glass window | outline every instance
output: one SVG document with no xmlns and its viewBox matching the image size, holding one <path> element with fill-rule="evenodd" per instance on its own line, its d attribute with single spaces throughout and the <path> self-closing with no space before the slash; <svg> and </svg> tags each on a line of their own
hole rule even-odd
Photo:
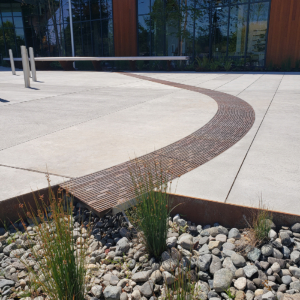
<svg viewBox="0 0 300 300">
<path fill-rule="evenodd" d="M 93 37 L 94 55 L 97 56 L 102 56 L 102 42 L 101 25 L 101 21 L 93 21 L 92 24 L 93 31 L 92 33 Z"/>
<path fill-rule="evenodd" d="M 205 9 L 198 9 L 196 10 L 195 31 L 195 56 L 208 56 L 209 54 L 209 10 Z"/>
<path fill-rule="evenodd" d="M 83 56 L 82 46 L 81 31 L 81 27 L 80 23 L 73 23 L 73 27 L 74 41 L 75 55 L 78 56 Z"/>
<path fill-rule="evenodd" d="M 103 56 L 112 56 L 114 55 L 113 44 L 113 28 L 112 19 L 107 19 L 109 20 L 103 20 L 102 23 L 102 32 L 103 50 Z"/>
<path fill-rule="evenodd" d="M 164 47 L 165 23 L 164 8 L 164 4 L 162 0 L 155 0 L 155 1 L 152 6 L 151 19 L 151 55 L 155 56 L 155 55 L 159 56 L 164 55 Z"/>
<path fill-rule="evenodd" d="M 250 1 L 248 0 L 231 0 L 231 4 L 247 3 Z"/>
<path fill-rule="evenodd" d="M 72 16 L 73 22 L 75 22 L 80 21 L 81 9 L 80 0 L 72 0 Z"/>
<path fill-rule="evenodd" d="M 14 17 L 14 23 L 15 27 L 23 27 L 23 24 L 22 17 Z"/>
<path fill-rule="evenodd" d="M 21 28 L 17 29 L 19 28 L 15 29 L 16 38 L 17 50 L 19 53 L 20 51 L 20 46 L 25 45 L 25 41 L 24 32 L 23 28 Z"/>
<path fill-rule="evenodd" d="M 4 16 L 3 18 L 2 16 L 3 26 L 4 27 L 13 27 L 13 21 L 12 17 Z"/>
<path fill-rule="evenodd" d="M 111 18 L 112 16 L 112 0 L 100 0 L 101 8 L 101 17 L 102 19 Z"/>
<path fill-rule="evenodd" d="M 193 9 L 195 4 L 195 0 L 181 0 L 180 2 L 182 10 L 183 9 Z"/>
<path fill-rule="evenodd" d="M 22 14 L 21 9 L 21 5 L 18 3 L 12 3 L 12 8 L 13 16 L 20 16 L 21 18 Z"/>
<path fill-rule="evenodd" d="M 6 16 L 11 17 L 12 15 L 12 10 L 11 5 L 6 3 L 7 4 L 1 3 L 0 4 L 0 10 L 3 18 L 4 17 Z"/>
<path fill-rule="evenodd" d="M 93 52 L 91 38 L 91 31 L 90 22 L 82 22 L 81 24 L 82 30 L 83 48 L 83 54 L 86 56 L 93 56 Z"/>
<path fill-rule="evenodd" d="M 91 0 L 91 4 L 90 2 L 91 8 L 91 19 L 100 19 L 101 17 L 101 11 L 100 6 L 101 8 L 100 1 L 98 0 Z"/>
<path fill-rule="evenodd" d="M 217 7 L 213 9 L 212 18 L 212 53 L 213 57 L 222 58 L 226 56 L 227 46 L 227 41 L 228 19 L 228 14 L 229 10 L 228 7 Z"/>
<path fill-rule="evenodd" d="M 14 55 L 16 55 L 16 51 L 15 38 L 15 33 L 13 28 L 8 28 L 10 29 L 4 29 L 4 33 L 5 39 L 7 50 L 10 49 L 12 49 Z"/>
<path fill-rule="evenodd" d="M 194 25 L 194 20 L 189 10 L 183 16 L 181 24 L 181 38 L 179 46 L 179 50 L 178 55 L 191 56 L 193 55 L 193 45 Z M 170 45 L 168 43 L 168 51 Z"/>
<path fill-rule="evenodd" d="M 138 35 L 139 47 L 139 55 L 142 56 L 150 56 L 150 16 L 148 15 L 138 16 L 138 31 L 139 37 Z"/>
<path fill-rule="evenodd" d="M 244 59 L 245 51 L 246 35 L 247 25 L 248 5 L 235 5 L 230 7 L 230 22 L 229 31 L 228 56 L 234 56 L 233 60 L 234 59 L 240 59 L 240 58 Z"/>
<path fill-rule="evenodd" d="M 139 15 L 144 14 L 149 14 L 150 12 L 150 0 L 138 0 L 138 13 Z"/>
<path fill-rule="evenodd" d="M 90 10 L 89 1 L 87 0 L 81 0 L 81 21 L 91 20 L 90 19 Z"/>
<path fill-rule="evenodd" d="M 248 39 L 247 56 L 247 65 L 256 66 L 263 66 L 265 58 L 266 37 L 267 27 L 267 23 L 269 11 L 269 3 L 264 2 L 260 3 L 250 4 L 249 25 Z"/>
<path fill-rule="evenodd" d="M 195 4 L 196 8 L 208 8 L 210 5 L 210 0 L 195 0 Z"/>
<path fill-rule="evenodd" d="M 211 0 L 212 5 L 215 6 L 220 6 L 227 5 L 229 4 L 229 0 Z"/>
</svg>

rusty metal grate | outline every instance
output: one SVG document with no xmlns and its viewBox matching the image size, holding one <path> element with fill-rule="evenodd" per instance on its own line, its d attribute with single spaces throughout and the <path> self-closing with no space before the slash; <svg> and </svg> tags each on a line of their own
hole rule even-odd
<svg viewBox="0 0 300 300">
<path fill-rule="evenodd" d="M 130 200 L 134 198 L 134 192 L 131 188 L 131 181 L 129 170 L 136 161 L 145 161 L 151 163 L 155 161 L 160 161 L 165 168 L 170 171 L 170 180 L 179 177 L 188 172 L 202 165 L 228 149 L 240 140 L 251 128 L 255 120 L 255 113 L 252 107 L 248 103 L 237 97 L 220 92 L 173 82 L 151 78 L 142 75 L 126 73 L 121 74 L 133 77 L 178 88 L 196 92 L 209 96 L 217 102 L 218 106 L 218 110 L 214 117 L 204 126 L 190 135 L 176 142 L 158 150 L 140 157 L 133 161 L 129 161 L 98 172 L 74 179 L 60 185 L 63 189 L 68 189 L 71 194 L 96 211 L 101 212 L 111 208 L 123 202 Z"/>
</svg>

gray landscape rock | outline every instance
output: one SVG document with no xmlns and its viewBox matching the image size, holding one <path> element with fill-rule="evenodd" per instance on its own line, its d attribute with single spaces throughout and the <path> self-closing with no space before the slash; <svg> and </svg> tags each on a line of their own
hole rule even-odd
<svg viewBox="0 0 300 300">
<path fill-rule="evenodd" d="M 222 267 L 223 265 L 223 268 L 229 269 L 232 273 L 234 275 L 236 271 L 237 270 L 232 261 L 231 258 L 227 257 L 226 257 L 223 262 Z"/>
<path fill-rule="evenodd" d="M 289 246 L 292 242 L 290 236 L 287 232 L 281 232 L 280 231 L 279 236 L 281 240 L 282 245 Z"/>
<path fill-rule="evenodd" d="M 274 300 L 276 299 L 276 295 L 271 291 L 268 292 L 262 295 L 262 299 L 265 300 Z"/>
<path fill-rule="evenodd" d="M 283 255 L 283 258 L 288 259 L 290 256 L 291 251 L 290 250 L 287 246 L 283 246 L 281 250 Z"/>
<path fill-rule="evenodd" d="M 127 300 L 128 298 L 128 296 L 126 292 L 123 292 L 120 297 L 120 300 Z"/>
<path fill-rule="evenodd" d="M 219 234 L 215 237 L 216 241 L 220 241 L 222 244 L 226 242 L 227 240 L 227 236 L 224 234 Z"/>
<path fill-rule="evenodd" d="M 228 288 L 231 284 L 233 277 L 233 275 L 231 271 L 225 268 L 218 270 L 214 275 L 213 284 L 213 288 L 214 288 L 216 292 L 222 292 Z"/>
<path fill-rule="evenodd" d="M 154 283 L 158 282 L 162 279 L 162 275 L 160 271 L 161 270 L 157 270 L 153 272 L 150 277 L 150 280 L 154 282 Z"/>
<path fill-rule="evenodd" d="M 277 234 L 275 230 L 271 229 L 268 234 L 268 236 L 271 240 L 275 240 L 277 238 Z"/>
<path fill-rule="evenodd" d="M 231 259 L 233 263 L 235 266 L 236 267 L 241 268 L 239 267 L 244 267 L 246 265 L 246 261 L 245 261 L 244 257 L 236 253 L 234 253 L 231 257 Z"/>
<path fill-rule="evenodd" d="M 292 280 L 291 276 L 287 275 L 284 276 L 283 275 L 281 279 L 283 284 L 288 285 L 292 282 Z"/>
<path fill-rule="evenodd" d="M 241 236 L 238 229 L 237 228 L 233 228 L 229 231 L 228 236 L 229 240 L 230 238 L 239 239 L 241 238 Z"/>
<path fill-rule="evenodd" d="M 175 247 L 177 243 L 177 238 L 175 237 L 171 237 L 167 239 L 166 242 L 167 246 L 170 248 Z"/>
<path fill-rule="evenodd" d="M 293 251 L 290 255 L 291 260 L 296 263 L 298 263 L 300 260 L 300 252 L 298 251 Z"/>
<path fill-rule="evenodd" d="M 268 262 L 271 264 L 275 263 L 273 262 L 278 262 L 282 270 L 283 269 L 284 269 L 286 265 L 286 264 L 285 260 L 281 259 L 274 258 L 272 257 L 268 257 Z"/>
<path fill-rule="evenodd" d="M 123 253 L 126 254 L 130 248 L 129 242 L 127 238 L 125 237 L 122 238 L 117 242 L 116 247 L 117 245 L 116 251 L 117 255 L 123 255 Z"/>
<path fill-rule="evenodd" d="M 150 280 L 146 282 L 145 282 L 139 289 L 142 295 L 144 295 L 146 297 L 151 297 L 153 294 L 154 286 L 154 282 Z"/>
<path fill-rule="evenodd" d="M 252 249 L 250 252 L 249 251 L 247 255 L 248 259 L 254 262 L 258 260 L 259 260 L 261 253 L 261 251 L 257 248 Z"/>
<path fill-rule="evenodd" d="M 244 268 L 240 268 L 238 269 L 237 269 L 234 276 L 237 278 L 241 277 L 245 277 L 245 273 L 243 269 Z"/>
<path fill-rule="evenodd" d="M 216 237 L 219 233 L 218 228 L 216 227 L 211 227 L 209 230 L 209 232 L 212 237 Z"/>
<path fill-rule="evenodd" d="M 225 257 L 229 257 L 230 258 L 235 252 L 236 254 L 236 252 L 232 250 L 226 250 L 228 249 L 224 250 L 223 251 L 223 256 Z"/>
<path fill-rule="evenodd" d="M 289 270 L 294 277 L 299 278 L 300 278 L 300 269 L 296 267 L 292 266 L 288 268 L 290 269 Z"/>
<path fill-rule="evenodd" d="M 91 288 L 91 292 L 95 297 L 100 298 L 100 297 L 102 293 L 102 286 L 100 285 L 95 285 Z"/>
<path fill-rule="evenodd" d="M 273 257 L 277 259 L 282 259 L 283 257 L 283 256 L 282 252 L 275 248 L 273 248 Z"/>
<path fill-rule="evenodd" d="M 212 255 L 212 258 L 211 263 L 209 269 L 209 270 L 211 274 L 216 274 L 214 273 L 222 268 L 222 263 L 219 257 L 218 257 L 214 255 Z"/>
<path fill-rule="evenodd" d="M 190 250 L 192 249 L 194 244 L 193 241 L 193 236 L 187 233 L 182 234 L 178 239 L 178 242 L 177 242 L 181 247 L 185 249 Z"/>
<path fill-rule="evenodd" d="M 276 262 L 271 266 L 272 271 L 275 273 L 279 273 L 281 269 L 279 264 Z"/>
<path fill-rule="evenodd" d="M 106 300 L 118 300 L 120 299 L 121 291 L 121 287 L 113 286 L 108 286 L 104 289 L 103 294 Z"/>
<path fill-rule="evenodd" d="M 130 231 L 124 227 L 122 227 L 119 232 L 122 237 L 124 237 L 129 238 L 130 236 Z"/>
<path fill-rule="evenodd" d="M 298 233 L 300 233 L 300 223 L 295 223 L 291 228 L 292 231 Z"/>
<path fill-rule="evenodd" d="M 143 282 L 148 281 L 149 277 L 149 271 L 140 271 L 142 272 L 138 272 L 134 274 L 133 275 L 131 279 L 136 282 Z M 152 274 L 152 271 L 151 272 Z"/>
<path fill-rule="evenodd" d="M 134 269 L 135 265 L 136 265 L 136 261 L 133 259 L 132 259 L 128 262 L 128 266 L 131 270 Z"/>
<path fill-rule="evenodd" d="M 0 289 L 1 289 L 6 286 L 7 286 L 11 287 L 15 285 L 15 282 L 11 280 L 4 279 L 0 279 Z"/>
<path fill-rule="evenodd" d="M 3 253 L 8 256 L 12 250 L 13 250 L 17 249 L 17 245 L 16 243 L 12 243 L 7 246 L 3 248 Z"/>
<path fill-rule="evenodd" d="M 210 254 L 210 252 L 207 244 L 205 244 L 200 248 L 199 253 L 199 255 Z"/>
<path fill-rule="evenodd" d="M 178 265 L 179 261 L 172 258 L 171 258 L 169 259 L 168 259 L 162 262 L 162 268 L 166 271 L 170 272 L 175 270 L 175 269 Z"/>
<path fill-rule="evenodd" d="M 262 255 L 267 256 L 271 256 L 273 253 L 273 249 L 272 245 L 268 244 L 266 244 L 262 246 L 261 251 Z"/>
<path fill-rule="evenodd" d="M 252 265 L 248 265 L 243 268 L 243 269 L 245 273 L 245 275 L 249 278 L 251 278 L 254 274 L 258 272 L 258 268 L 256 266 Z"/>
<path fill-rule="evenodd" d="M 244 290 L 246 287 L 247 283 L 247 279 L 245 277 L 241 277 L 237 279 L 234 283 L 234 287 L 239 290 Z"/>
<path fill-rule="evenodd" d="M 165 270 L 162 274 L 164 281 L 167 285 L 169 285 L 175 282 L 175 278 L 176 280 L 175 276 L 174 276 L 168 272 L 166 271 Z"/>
<path fill-rule="evenodd" d="M 111 285 L 116 286 L 118 284 L 119 280 L 119 279 L 116 275 L 112 275 L 109 282 L 110 284 Z"/>
<path fill-rule="evenodd" d="M 223 244 L 222 247 L 223 250 L 234 250 L 235 249 L 235 245 L 231 243 L 227 242 Z"/>
<path fill-rule="evenodd" d="M 207 271 L 209 269 L 210 263 L 212 259 L 212 255 L 210 254 L 204 254 L 206 255 L 201 255 L 198 259 L 196 263 L 196 264 L 200 271 Z"/>
<path fill-rule="evenodd" d="M 294 289 L 300 291 L 300 281 L 293 281 L 295 282 L 291 282 L 290 285 L 290 289 Z"/>
<path fill-rule="evenodd" d="M 131 296 L 133 300 L 140 300 L 141 298 L 141 294 L 139 290 L 140 289 L 137 289 L 133 291 Z"/>
</svg>

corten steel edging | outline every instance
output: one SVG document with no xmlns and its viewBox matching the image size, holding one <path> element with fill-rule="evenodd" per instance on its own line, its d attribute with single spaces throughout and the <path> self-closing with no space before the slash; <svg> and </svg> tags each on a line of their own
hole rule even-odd
<svg viewBox="0 0 300 300">
<path fill-rule="evenodd" d="M 73 179 L 60 185 L 63 189 L 68 189 L 71 194 L 79 199 L 92 209 L 99 213 L 134 198 L 134 192 L 131 186 L 131 181 L 129 170 L 136 162 L 145 162 L 153 168 L 155 162 L 161 162 L 163 168 L 169 172 L 169 180 L 177 178 L 209 161 L 222 153 L 238 142 L 241 138 L 245 136 L 251 128 L 255 120 L 255 113 L 251 105 L 239 98 L 225 93 L 174 82 L 147 77 L 142 75 L 126 73 L 120 73 L 128 76 L 195 92 L 206 95 L 210 97 L 217 102 L 218 106 L 217 112 L 211 120 L 202 127 L 184 138 L 167 146 L 135 159 L 92 174 Z"/>
<path fill-rule="evenodd" d="M 219 224 L 229 228 L 248 228 L 254 216 L 259 212 L 259 208 L 238 205 L 210 200 L 191 197 L 175 194 L 170 194 L 171 214 L 173 216 L 179 213 L 185 219 L 190 221 L 198 225 L 212 225 L 215 223 L 219 223 Z M 282 226 L 290 226 L 300 221 L 300 215 L 296 215 L 272 210 L 267 210 L 271 213 L 273 221 L 277 227 Z"/>
<path fill-rule="evenodd" d="M 39 190 L 11 198 L 6 200 L 0 201 L 0 227 L 2 227 L 4 220 L 9 226 L 13 222 L 19 221 L 21 215 L 24 219 L 28 218 L 25 215 L 26 211 L 25 209 L 25 205 L 29 208 L 31 207 L 36 212 L 36 207 L 34 197 L 35 194 L 39 204 L 40 202 L 38 195 L 43 195 L 46 202 L 48 199 L 48 187 Z M 51 188 L 56 196 L 59 186 L 57 185 L 52 185 Z M 25 204 L 23 209 L 19 204 Z"/>
</svg>

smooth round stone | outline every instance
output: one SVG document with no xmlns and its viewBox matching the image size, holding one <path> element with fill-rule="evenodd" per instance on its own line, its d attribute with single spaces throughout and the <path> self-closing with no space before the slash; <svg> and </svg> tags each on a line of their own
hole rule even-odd
<svg viewBox="0 0 300 300">
<path fill-rule="evenodd" d="M 230 238 L 239 239 L 241 238 L 241 236 L 238 229 L 237 228 L 233 228 L 229 231 L 228 236 L 229 240 Z"/>
<path fill-rule="evenodd" d="M 279 264 L 277 262 L 273 263 L 273 265 L 271 266 L 271 270 L 272 269 L 274 273 L 276 273 L 280 272 L 281 269 Z"/>
<path fill-rule="evenodd" d="M 292 282 L 292 280 L 291 276 L 287 275 L 283 276 L 281 279 L 283 284 L 288 285 Z"/>
<path fill-rule="evenodd" d="M 271 256 L 273 253 L 273 249 L 272 245 L 268 244 L 264 245 L 261 247 L 261 253 L 265 256 Z"/>
<path fill-rule="evenodd" d="M 222 247 L 223 250 L 234 250 L 235 249 L 235 245 L 233 243 L 227 242 L 223 244 Z"/>
<path fill-rule="evenodd" d="M 295 223 L 291 228 L 292 231 L 298 233 L 300 233 L 300 223 Z"/>
<path fill-rule="evenodd" d="M 245 277 L 241 277 L 237 279 L 234 283 L 234 287 L 238 289 L 239 290 L 244 290 L 246 287 L 247 283 L 247 279 Z"/>
<path fill-rule="evenodd" d="M 219 234 L 215 237 L 216 239 L 216 241 L 220 241 L 221 243 L 225 243 L 227 240 L 227 236 L 224 234 Z"/>
</svg>

